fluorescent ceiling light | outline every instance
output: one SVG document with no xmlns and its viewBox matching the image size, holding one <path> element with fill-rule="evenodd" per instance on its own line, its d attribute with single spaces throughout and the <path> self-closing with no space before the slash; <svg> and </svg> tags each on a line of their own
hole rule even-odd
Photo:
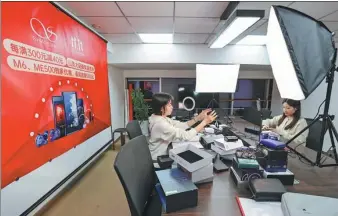
<svg viewBox="0 0 338 216">
<path fill-rule="evenodd" d="M 236 43 L 238 45 L 265 45 L 266 43 L 266 35 L 249 35 L 243 38 L 243 39 Z"/>
<path fill-rule="evenodd" d="M 195 92 L 198 93 L 204 92 L 213 93 L 235 93 L 236 89 L 240 65 L 214 65 L 196 64 L 196 88 Z"/>
<path fill-rule="evenodd" d="M 173 43 L 173 35 L 171 34 L 138 34 L 143 42 L 146 43 Z"/>
<path fill-rule="evenodd" d="M 245 31 L 263 17 L 264 17 L 264 10 L 238 10 L 232 14 L 228 19 L 224 29 L 221 31 L 211 43 L 210 48 L 222 48 L 224 47 Z"/>
</svg>

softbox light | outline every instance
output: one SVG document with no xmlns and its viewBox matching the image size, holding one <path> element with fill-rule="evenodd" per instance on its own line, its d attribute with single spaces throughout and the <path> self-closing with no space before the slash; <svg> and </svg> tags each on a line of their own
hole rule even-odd
<svg viewBox="0 0 338 216">
<path fill-rule="evenodd" d="M 302 100 L 308 97 L 318 86 L 323 80 L 332 67 L 332 61 L 334 57 L 335 48 L 332 39 L 332 32 L 322 23 L 305 14 L 293 9 L 281 6 L 272 6 L 270 12 L 267 31 L 267 43 L 266 45 L 274 77 L 282 98 L 288 98 L 296 100 Z"/>
<path fill-rule="evenodd" d="M 196 92 L 203 93 L 232 93 L 236 91 L 238 77 L 240 65 L 218 65 L 196 64 Z"/>
</svg>

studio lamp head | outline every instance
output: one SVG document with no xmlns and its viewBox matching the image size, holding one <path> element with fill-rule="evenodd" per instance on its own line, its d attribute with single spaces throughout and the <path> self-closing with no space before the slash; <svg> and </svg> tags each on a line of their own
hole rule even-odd
<svg viewBox="0 0 338 216">
<path fill-rule="evenodd" d="M 272 6 L 270 12 L 267 34 L 267 49 L 273 73 L 275 79 L 282 98 L 288 98 L 296 100 L 302 100 L 307 98 L 318 86 L 326 77 L 327 89 L 325 99 L 325 104 L 322 115 L 317 115 L 310 124 L 299 132 L 286 142 L 289 149 L 304 159 L 312 165 L 317 165 L 321 167 L 338 166 L 338 156 L 334 141 L 338 141 L 338 132 L 333 123 L 333 119 L 329 112 L 329 107 L 335 71 L 337 71 L 336 65 L 337 49 L 334 42 L 332 32 L 321 22 L 305 14 L 293 9 L 281 6 Z M 315 162 L 288 145 L 293 141 L 293 140 L 321 119 L 320 141 L 316 142 L 317 156 Z M 327 128 L 330 133 L 331 145 L 335 158 L 335 163 L 329 164 L 323 164 L 321 155 L 324 142 L 324 138 Z"/>
<path fill-rule="evenodd" d="M 271 6 L 267 32 L 267 43 L 266 45 L 274 77 L 282 98 L 288 98 L 296 100 L 302 100 L 307 98 L 318 86 L 324 79 L 335 63 L 335 46 L 333 40 L 333 34 L 323 23 L 305 14 L 293 9 L 281 6 Z"/>
</svg>

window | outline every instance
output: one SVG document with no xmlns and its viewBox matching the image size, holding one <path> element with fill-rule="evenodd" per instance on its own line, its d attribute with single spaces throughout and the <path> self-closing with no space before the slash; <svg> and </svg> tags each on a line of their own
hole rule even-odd
<svg viewBox="0 0 338 216">
<path fill-rule="evenodd" d="M 233 107 L 236 108 L 252 107 L 256 107 L 256 101 L 259 97 L 262 103 L 261 106 L 266 108 L 267 90 L 268 80 L 264 79 L 239 79 L 238 82 L 237 86 L 237 90 L 234 94 L 234 103 Z"/>
</svg>

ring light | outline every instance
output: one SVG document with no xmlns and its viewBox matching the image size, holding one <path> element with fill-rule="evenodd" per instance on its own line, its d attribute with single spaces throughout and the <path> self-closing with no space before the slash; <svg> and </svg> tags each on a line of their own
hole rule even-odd
<svg viewBox="0 0 338 216">
<path fill-rule="evenodd" d="M 194 98 L 190 97 L 185 97 L 183 100 L 182 104 L 183 104 L 184 109 L 188 111 L 192 111 L 195 107 L 195 102 Z M 192 102 L 192 107 L 191 108 L 187 108 L 187 107 L 185 103 L 188 99 L 188 101 L 191 100 Z"/>
</svg>

